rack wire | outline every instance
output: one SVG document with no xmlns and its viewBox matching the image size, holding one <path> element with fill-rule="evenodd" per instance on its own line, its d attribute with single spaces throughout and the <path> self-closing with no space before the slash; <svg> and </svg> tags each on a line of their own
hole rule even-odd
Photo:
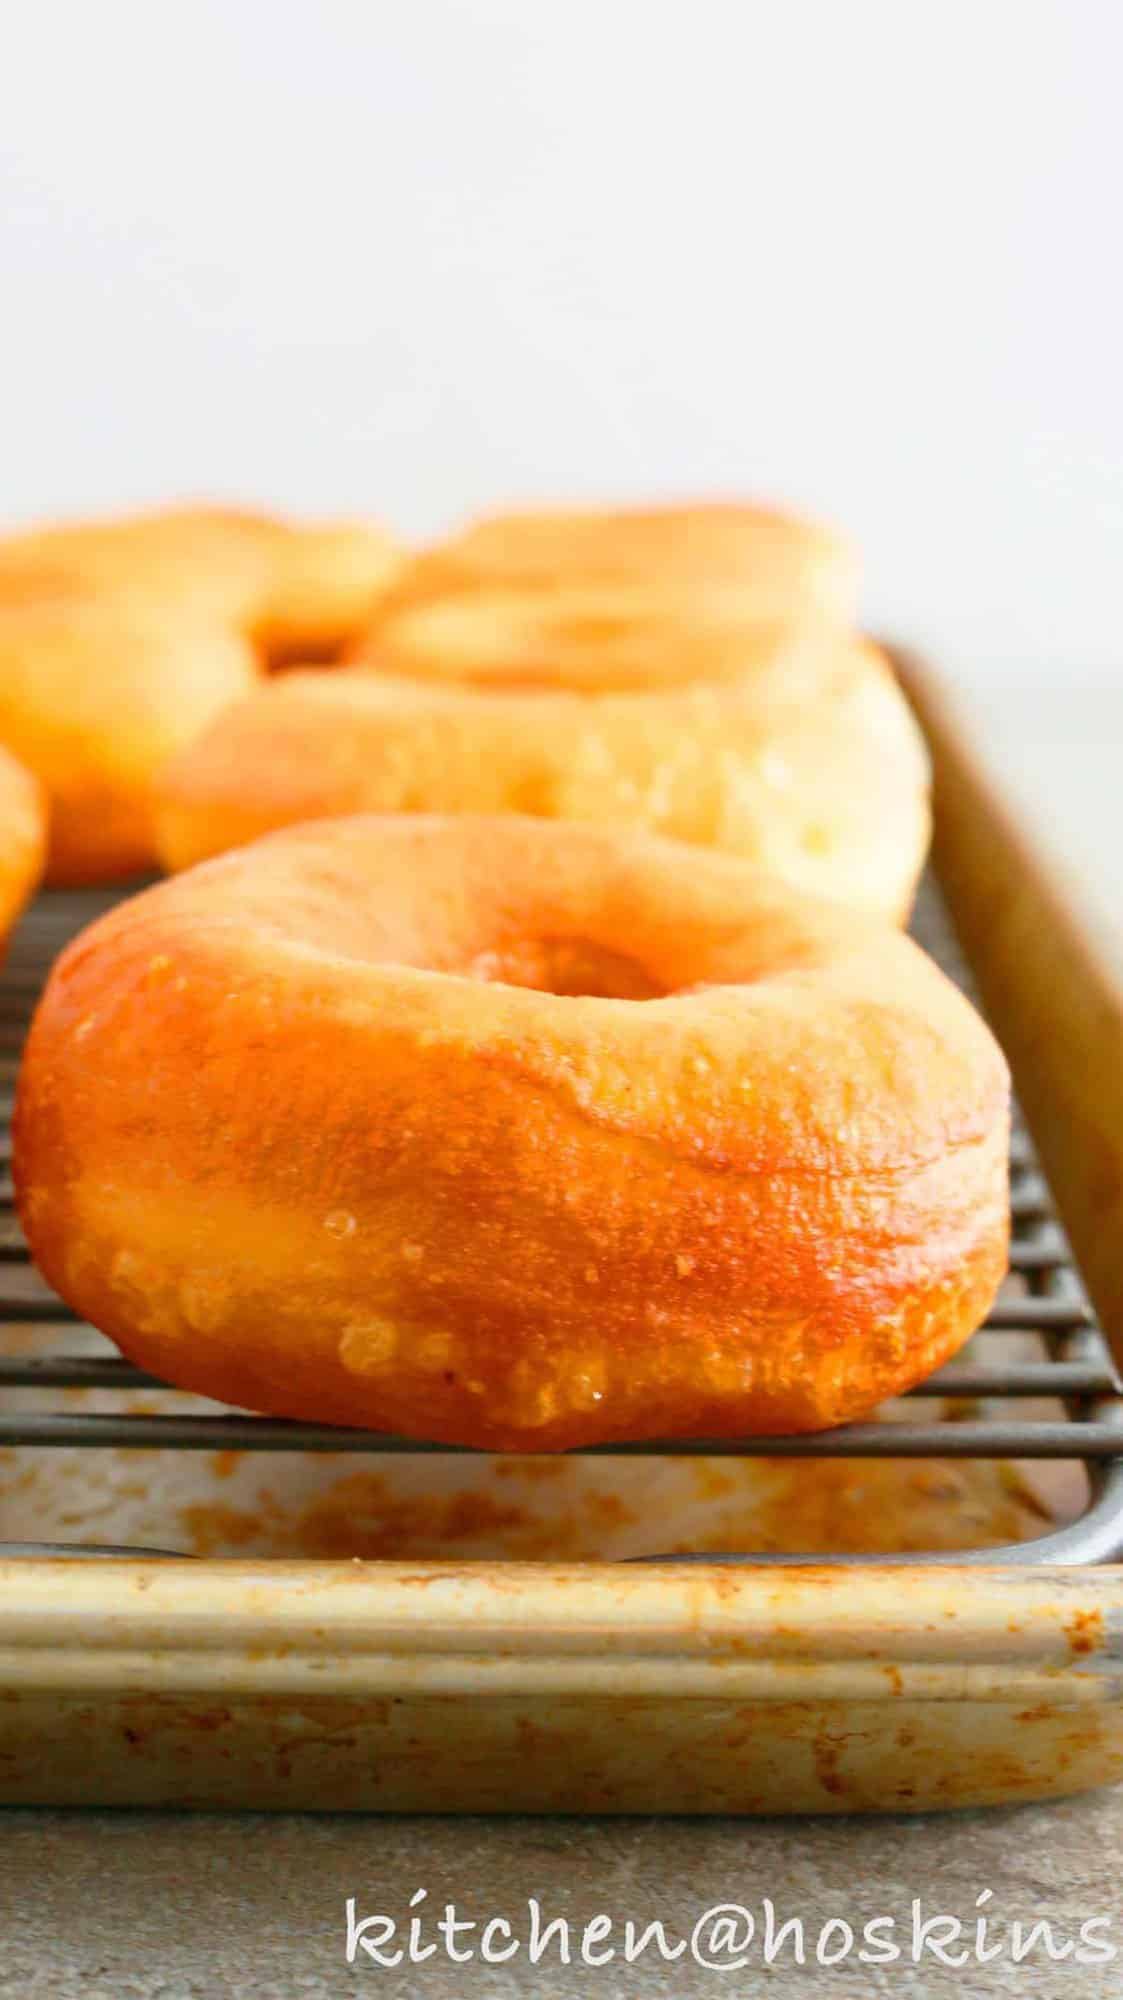
<svg viewBox="0 0 1123 2000">
<path fill-rule="evenodd" d="M 1123 1556 L 1123 1389 L 1087 1297 L 1027 1133 L 1017 1121 L 1011 1149 L 1011 1280 L 966 1353 L 921 1384 L 892 1413 L 829 1432 L 797 1437 L 669 1440 L 588 1447 L 597 1456 L 1051 1460 L 1084 1462 L 1091 1500 L 1078 1520 L 1027 1542 L 948 1555 L 919 1552 L 893 1560 L 1082 1564 Z M 67 1353 L 67 1336 L 76 1319 L 33 1270 L 12 1205 L 10 1121 L 20 1048 L 49 964 L 68 939 L 116 899 L 111 891 L 50 892 L 40 897 L 16 932 L 0 982 L 0 1324 L 57 1328 L 57 1352 L 0 1358 L 0 1446 L 139 1448 L 388 1455 L 467 1451 L 384 1434 L 243 1414 L 151 1414 L 124 1407 L 117 1411 L 19 1410 L 17 1391 L 169 1388 L 117 1356 Z M 930 880 L 922 890 L 914 929 L 927 950 L 969 991 L 970 981 L 937 890 Z M 149 1550 L 0 1542 L 0 1554 L 153 1555 Z M 776 1557 L 733 1551 L 661 1558 L 679 1561 L 862 1561 L 865 1556 Z M 1036 1359 L 1003 1359 L 996 1336 L 1012 1332 L 1035 1336 Z M 1063 1414 L 1042 1414 L 1042 1401 Z"/>
</svg>

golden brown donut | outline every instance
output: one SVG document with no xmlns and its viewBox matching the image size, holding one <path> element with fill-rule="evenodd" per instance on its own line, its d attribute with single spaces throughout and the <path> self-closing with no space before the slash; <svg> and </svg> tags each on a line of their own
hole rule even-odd
<svg viewBox="0 0 1123 2000">
<path fill-rule="evenodd" d="M 275 522 L 263 513 L 211 506 L 186 505 L 121 516 L 57 522 L 0 538 L 0 606 L 57 598 L 69 601 L 90 597 L 142 597 L 168 611 L 186 609 L 248 629 L 259 614 L 268 585 L 278 530 Z"/>
<path fill-rule="evenodd" d="M 269 662 L 328 657 L 359 632 L 398 566 L 399 556 L 385 530 L 368 522 L 292 522 L 256 510 L 187 505 L 106 519 L 60 523 L 0 539 L 0 604 L 49 597 L 144 597 L 168 611 L 185 608 L 230 622 L 262 648 Z"/>
<path fill-rule="evenodd" d="M 318 658 L 337 650 L 365 619 L 396 561 L 384 532 L 366 524 L 293 525 L 259 513 L 207 507 L 182 507 L 112 520 L 62 524 L 0 539 L 0 742 L 9 745 L 44 781 L 51 803 L 50 881 L 76 882 L 112 879 L 153 865 L 152 787 L 160 766 L 217 712 L 256 683 L 261 667 L 293 656 Z"/>
<path fill-rule="evenodd" d="M 371 522 L 336 522 L 285 527 L 274 550 L 268 585 L 255 609 L 251 624 L 252 635 L 264 651 L 270 665 L 330 660 L 363 630 L 400 567 L 400 552 L 385 530 Z"/>
<path fill-rule="evenodd" d="M 56 884 L 111 880 L 152 866 L 155 859 L 153 822 L 155 781 L 162 765 L 224 707 L 254 687 L 260 674 L 251 646 L 232 628 L 184 607 L 174 612 L 142 599 L 63 597 L 0 606 L 0 740 L 42 783 L 49 805 L 48 881 Z"/>
<path fill-rule="evenodd" d="M 167 768 L 161 788 L 157 836 L 164 865 L 177 869 L 290 822 L 359 811 L 519 811 L 547 818 L 631 825 L 753 858 L 799 887 L 899 921 L 906 917 L 929 838 L 928 765 L 920 733 L 884 659 L 869 645 L 831 629 L 750 626 L 684 612 L 652 617 L 650 603 L 609 627 L 605 616 L 579 621 L 560 597 L 529 619 L 507 607 L 497 633 L 495 604 L 439 608 L 392 622 L 378 657 L 401 679 L 351 672 L 285 677 L 223 714 Z"/>
<path fill-rule="evenodd" d="M 764 619 L 818 612 L 847 625 L 856 621 L 861 568 L 855 549 L 831 529 L 774 508 L 741 503 L 698 503 L 639 509 L 539 510 L 499 514 L 479 519 L 405 565 L 388 600 L 386 609 L 480 591 L 637 586 L 692 597 L 718 586 L 737 593 L 745 612 Z"/>
<path fill-rule="evenodd" d="M 34 778 L 6 751 L 0 750 L 0 951 L 4 945 L 16 920 L 42 874 L 46 846 L 46 815 L 41 790 Z"/>
<path fill-rule="evenodd" d="M 1006 1266 L 1007 1069 L 990 1033 L 950 982 L 900 932 L 796 895 L 747 863 L 643 836 L 523 818 L 361 817 L 291 829 L 191 871 L 120 905 L 74 941 L 55 967 L 31 1030 L 17 1098 L 14 1167 L 20 1216 L 40 1268 L 66 1301 L 147 1370 L 238 1406 L 491 1448 L 547 1450 L 614 1439 L 804 1431 L 856 1417 L 915 1382 L 956 1350 L 985 1315 Z"/>
<path fill-rule="evenodd" d="M 503 692 L 571 690 L 580 693 L 668 691 L 700 682 L 725 684 L 752 675 L 759 699 L 789 707 L 819 696 L 846 628 L 821 618 L 763 619 L 746 610 L 736 590 L 720 587 L 687 597 L 647 586 L 567 586 L 553 591 L 482 591 L 393 609 L 349 646 L 343 663 L 403 678 Z"/>
</svg>

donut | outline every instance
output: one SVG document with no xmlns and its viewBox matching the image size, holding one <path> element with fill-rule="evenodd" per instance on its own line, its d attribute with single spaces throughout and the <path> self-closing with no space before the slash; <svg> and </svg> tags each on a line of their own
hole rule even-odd
<svg viewBox="0 0 1123 2000">
<path fill-rule="evenodd" d="M 330 657 L 360 628 L 398 561 L 384 531 L 366 523 L 292 524 L 247 510 L 187 506 L 109 520 L 66 523 L 0 538 L 0 739 L 42 778 L 50 801 L 49 881 L 60 884 L 113 880 L 154 864 L 153 787 L 159 768 L 219 710 L 249 690 L 268 666 Z"/>
<path fill-rule="evenodd" d="M 392 672 L 286 676 L 222 714 L 166 768 L 160 788 L 156 838 L 164 866 L 176 870 L 289 823 L 359 811 L 523 812 L 549 819 L 630 825 L 754 859 L 798 887 L 901 922 L 907 914 L 929 839 L 928 766 L 919 731 L 884 658 L 871 646 L 839 632 L 700 621 L 685 614 L 647 634 L 642 617 L 611 644 L 591 623 L 569 647 L 552 643 L 560 611 L 545 612 L 525 645 L 468 648 L 471 629 L 494 612 L 462 606 L 463 646 L 449 643 L 450 608 L 441 606 L 431 647 L 428 612 L 389 626 L 382 658 Z"/>
<path fill-rule="evenodd" d="M 20 1218 L 41 1271 L 63 1298 L 145 1370 L 235 1406 L 486 1449 L 546 1451 L 613 1441 L 801 1432 L 853 1419 L 913 1384 L 955 1351 L 984 1317 L 1006 1268 L 1008 1077 L 1000 1049 L 966 1000 L 903 933 L 798 894 L 748 863 L 646 835 L 518 817 L 363 816 L 288 829 L 158 885 L 112 910 L 72 943 L 53 970 L 30 1033 L 18 1091 L 13 1165 Z"/>
<path fill-rule="evenodd" d="M 861 569 L 854 547 L 826 527 L 770 507 L 739 503 L 711 503 L 635 509 L 540 510 L 497 514 L 480 519 L 406 563 L 383 605 L 387 611 L 411 604 L 484 591 L 640 585 L 690 597 L 719 586 L 737 594 L 745 611 L 762 618 L 818 611 L 845 625 L 856 622 Z"/>
<path fill-rule="evenodd" d="M 277 525 L 263 513 L 210 506 L 180 506 L 123 516 L 59 522 L 7 536 L 0 541 L 0 607 L 31 602 L 129 596 L 150 600 L 164 609 L 186 609 L 248 629 L 259 614 L 266 593 L 277 536 Z"/>
<path fill-rule="evenodd" d="M 260 676 L 253 649 L 233 628 L 183 607 L 175 612 L 139 599 L 60 597 L 0 605 L 0 742 L 41 781 L 49 806 L 48 882 L 57 885 L 114 880 L 153 866 L 156 856 L 154 832 L 155 782 L 162 765 L 228 703 L 249 692 Z"/>
<path fill-rule="evenodd" d="M 16 920 L 37 884 L 43 869 L 46 845 L 46 816 L 41 790 L 33 777 L 7 752 L 0 748 L 0 951 L 5 943 Z"/>
<path fill-rule="evenodd" d="M 490 591 L 402 606 L 362 633 L 346 652 L 344 664 L 405 678 L 498 691 L 647 692 L 678 689 L 696 682 L 730 683 L 752 675 L 759 699 L 787 706 L 818 697 L 845 628 L 815 616 L 762 619 L 744 607 L 735 589 L 719 587 L 690 597 L 646 586 L 568 586 L 551 591 Z"/>
<path fill-rule="evenodd" d="M 369 522 L 292 523 L 258 510 L 186 505 L 109 519 L 61 523 L 0 540 L 0 604 L 50 597 L 144 597 L 167 609 L 184 607 L 230 622 L 262 649 L 268 663 L 327 658 L 359 632 L 399 564 L 398 553 L 385 530 Z"/>
<path fill-rule="evenodd" d="M 286 529 L 275 547 L 268 586 L 255 607 L 250 630 L 270 666 L 330 660 L 362 631 L 401 564 L 397 548 L 383 528 L 367 522 L 337 522 Z"/>
</svg>

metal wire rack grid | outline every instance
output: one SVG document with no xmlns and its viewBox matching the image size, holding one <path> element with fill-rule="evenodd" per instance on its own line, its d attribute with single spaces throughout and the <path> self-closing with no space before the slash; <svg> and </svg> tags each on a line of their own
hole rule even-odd
<svg viewBox="0 0 1123 2000">
<path fill-rule="evenodd" d="M 1088 1563 L 1123 1555 L 1123 1391 L 1024 1128 L 1016 1124 L 1011 1150 L 1011 1280 L 968 1352 L 913 1390 L 905 1402 L 917 1410 L 804 1437 L 670 1440 L 591 1447 L 596 1456 L 736 1456 L 780 1458 L 909 1458 L 1054 1459 L 1083 1461 L 1089 1477 L 1091 1499 L 1080 1520 L 1025 1543 L 941 1556 L 912 1553 L 907 1561 Z M 243 1414 L 185 1415 L 121 1412 L 23 1411 L 13 1408 L 10 1390 L 168 1388 L 115 1355 L 68 1355 L 65 1340 L 75 1317 L 35 1274 L 13 1209 L 9 1125 L 20 1048 L 49 964 L 70 937 L 116 899 L 112 891 L 45 893 L 27 915 L 14 936 L 0 983 L 0 1324 L 58 1327 L 58 1352 L 0 1359 L 0 1445 L 395 1454 L 441 1453 L 463 1449 L 355 1430 Z M 968 988 L 971 984 L 935 885 L 924 884 L 914 930 L 946 970 Z M 1011 1332 L 1035 1334 L 1041 1357 L 1012 1363 L 988 1354 L 996 1335 Z M 824 1561 L 847 1564 L 872 1559 L 859 1556 L 769 1557 L 739 1552 L 673 1557 L 677 1561 Z M 0 1543 L 1 1553 L 142 1554 L 152 1551 Z M 1062 1409 L 1060 1417 L 1039 1414 L 1043 1399 Z"/>
</svg>

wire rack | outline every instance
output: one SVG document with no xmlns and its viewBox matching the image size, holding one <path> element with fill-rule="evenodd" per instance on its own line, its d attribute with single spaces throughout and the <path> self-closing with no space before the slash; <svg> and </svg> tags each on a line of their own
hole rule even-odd
<svg viewBox="0 0 1123 2000">
<path fill-rule="evenodd" d="M 1016 1122 L 1011 1151 L 1011 1279 L 966 1354 L 917 1387 L 892 1413 L 826 1433 L 797 1437 L 674 1440 L 590 1447 L 599 1456 L 667 1455 L 826 1458 L 1052 1459 L 1085 1463 L 1091 1499 L 1079 1520 L 1030 1541 L 947 1556 L 919 1552 L 893 1560 L 1078 1564 L 1123 1556 L 1123 1392 L 1024 1128 Z M 125 1408 L 118 1411 L 19 1410 L 19 1390 L 168 1388 L 116 1356 L 67 1353 L 68 1331 L 76 1319 L 33 1271 L 14 1210 L 10 1172 L 10 1117 L 19 1054 L 30 1015 L 50 963 L 68 939 L 116 899 L 110 891 L 45 893 L 15 932 L 0 986 L 0 1324 L 57 1328 L 57 1352 L 0 1359 L 0 1446 L 323 1452 L 364 1454 L 441 1453 L 463 1449 L 355 1430 L 242 1414 L 148 1414 Z M 924 946 L 968 990 L 971 985 L 936 888 L 925 883 L 914 928 Z M 1 1554 L 137 1555 L 161 1551 L 0 1542 Z M 862 1562 L 865 1556 L 771 1557 L 737 1551 L 662 1559 L 681 1561 Z M 1033 1335 L 1035 1359 L 1004 1360 L 999 1335 Z"/>
</svg>

